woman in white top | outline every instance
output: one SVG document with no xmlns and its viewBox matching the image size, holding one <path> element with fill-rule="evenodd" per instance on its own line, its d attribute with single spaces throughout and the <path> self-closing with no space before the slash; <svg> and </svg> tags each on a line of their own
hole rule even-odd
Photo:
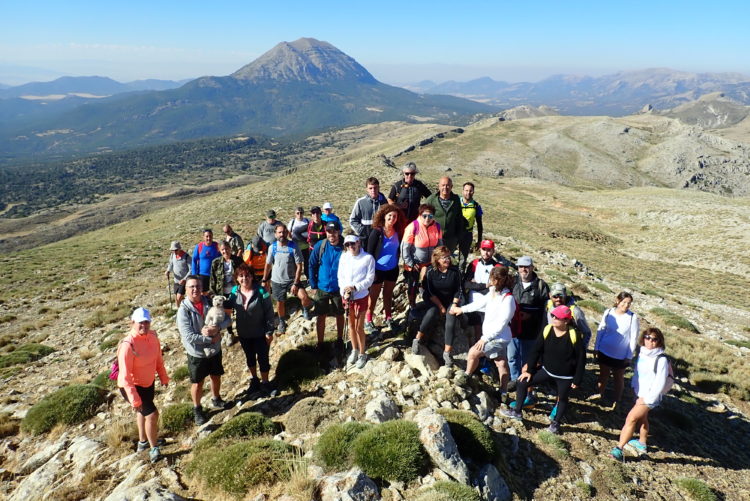
<svg viewBox="0 0 750 501">
<path fill-rule="evenodd" d="M 456 315 L 478 311 L 486 312 L 482 326 L 482 335 L 479 341 L 470 348 L 467 357 L 467 374 L 472 375 L 477 368 L 482 357 L 487 357 L 495 362 L 499 374 L 501 394 L 506 394 L 510 371 L 507 358 L 507 347 L 512 338 L 510 323 L 515 313 L 517 305 L 511 291 L 515 282 L 514 276 L 510 275 L 507 267 L 499 266 L 491 269 L 488 280 L 489 291 L 486 295 L 474 294 L 474 301 L 462 307 L 452 306 L 450 313 Z"/>
<path fill-rule="evenodd" d="M 349 334 L 352 345 L 352 351 L 347 360 L 347 365 L 356 363 L 356 367 L 361 369 L 366 364 L 364 320 L 369 301 L 369 289 L 374 281 L 375 273 L 375 262 L 372 256 L 361 249 L 361 243 L 357 235 L 347 235 L 344 240 L 344 252 L 341 256 L 339 263 L 337 277 L 341 295 L 345 306 L 348 310 L 348 326 Z"/>
<path fill-rule="evenodd" d="M 647 453 L 647 441 L 649 429 L 648 413 L 660 404 L 669 374 L 669 361 L 664 353 L 665 346 L 663 333 L 657 328 L 652 327 L 644 330 L 639 341 L 640 348 L 635 369 L 635 373 L 632 379 L 632 385 L 637 397 L 635 404 L 626 417 L 626 421 L 621 431 L 618 444 L 610 453 L 615 459 L 623 460 L 623 448 L 626 447 L 638 456 Z M 639 439 L 632 439 L 633 434 L 638 427 Z"/>
<path fill-rule="evenodd" d="M 633 299 L 631 294 L 623 291 L 617 295 L 614 307 L 605 311 L 597 331 L 596 341 L 594 350 L 600 369 L 597 385 L 600 398 L 604 398 L 605 391 L 609 375 L 612 374 L 614 382 L 614 406 L 618 404 L 622 396 L 624 385 L 624 374 L 633 356 L 639 332 L 639 320 L 636 314 L 629 310 Z"/>
</svg>

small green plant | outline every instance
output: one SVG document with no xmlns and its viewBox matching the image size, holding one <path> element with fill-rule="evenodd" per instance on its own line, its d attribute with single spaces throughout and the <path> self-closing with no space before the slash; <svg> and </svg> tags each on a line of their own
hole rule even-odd
<svg viewBox="0 0 750 501">
<path fill-rule="evenodd" d="M 17 348 L 10 353 L 4 355 L 0 355 L 0 368 L 11 367 L 9 366 L 24 364 L 37 360 L 55 351 L 55 349 L 45 345 L 33 343 L 28 343 Z"/>
<path fill-rule="evenodd" d="M 110 370 L 100 372 L 90 383 L 91 384 L 98 387 L 108 391 L 112 389 L 116 388 L 116 381 L 109 379 Z"/>
<path fill-rule="evenodd" d="M 494 458 L 496 450 L 494 441 L 490 430 L 471 412 L 452 409 L 439 409 L 438 413 L 442 415 L 448 422 L 451 433 L 457 444 L 461 456 L 470 458 L 477 463 L 481 464 L 489 462 Z"/>
<path fill-rule="evenodd" d="M 543 429 L 537 435 L 541 442 L 551 447 L 558 458 L 563 459 L 568 458 L 570 454 L 567 443 L 562 440 L 559 436 Z"/>
<path fill-rule="evenodd" d="M 337 405 L 318 397 L 307 397 L 297 402 L 288 412 L 285 419 L 285 426 L 287 430 L 293 434 L 313 433 L 321 429 L 330 424 L 340 421 Z"/>
<path fill-rule="evenodd" d="M 591 286 L 603 292 L 608 293 L 612 293 L 613 291 L 605 284 L 601 282 L 591 282 Z"/>
<path fill-rule="evenodd" d="M 178 433 L 185 430 L 193 424 L 193 405 L 190 403 L 180 403 L 166 406 L 161 413 L 161 424 L 163 429 L 170 433 Z"/>
<path fill-rule="evenodd" d="M 696 326 L 687 319 L 664 308 L 657 307 L 651 309 L 650 312 L 660 317 L 663 321 L 671 326 L 686 330 L 693 333 L 700 333 Z"/>
<path fill-rule="evenodd" d="M 583 497 L 587 497 L 589 498 L 593 497 L 595 492 L 593 486 L 581 480 L 575 482 L 575 486 L 580 492 Z"/>
<path fill-rule="evenodd" d="M 113 338 L 109 338 L 99 343 L 98 347 L 101 352 L 105 352 L 112 351 L 117 346 L 119 342 L 117 339 Z"/>
<path fill-rule="evenodd" d="M 341 471 L 349 468 L 354 464 L 353 444 L 354 440 L 363 432 L 369 429 L 372 425 L 351 421 L 353 422 L 340 423 L 334 424 L 328 427 L 320 437 L 315 448 L 315 456 L 331 471 Z"/>
<path fill-rule="evenodd" d="M 313 346 L 309 345 L 304 345 L 288 351 L 281 355 L 276 370 L 276 384 L 281 389 L 293 389 L 298 392 L 302 383 L 316 379 L 324 374 L 320 367 L 318 357 Z"/>
<path fill-rule="evenodd" d="M 182 366 L 178 367 L 173 371 L 172 378 L 175 381 L 183 381 L 189 377 L 189 371 L 187 365 Z"/>
<path fill-rule="evenodd" d="M 23 431 L 36 435 L 47 432 L 59 423 L 66 424 L 76 424 L 93 417 L 97 409 L 104 401 L 104 393 L 98 386 L 88 385 L 72 385 L 64 387 L 45 397 L 31 408 L 23 420 L 21 426 Z"/>
<path fill-rule="evenodd" d="M 196 449 L 213 446 L 222 439 L 243 437 L 248 438 L 257 437 L 265 435 L 272 435 L 278 432 L 277 426 L 270 419 L 259 413 L 255 412 L 245 412 L 237 415 L 222 425 L 207 437 L 196 444 Z"/>
<path fill-rule="evenodd" d="M 450 481 L 438 481 L 431 487 L 437 494 L 446 496 L 453 501 L 480 501 L 480 497 L 477 491 L 468 485 Z"/>
<path fill-rule="evenodd" d="M 361 433 L 354 441 L 354 452 L 355 462 L 369 477 L 393 481 L 401 481 L 408 482 L 416 478 L 424 471 L 427 464 L 427 456 L 419 438 L 419 429 L 415 423 L 402 420 L 392 420 L 373 427 Z"/>
<path fill-rule="evenodd" d="M 576 306 L 577 305 L 582 308 L 586 308 L 594 311 L 601 314 L 606 310 L 605 306 L 601 303 L 597 301 L 593 300 L 581 300 L 576 302 Z"/>
<path fill-rule="evenodd" d="M 750 349 L 750 341 L 744 341 L 730 340 L 726 342 L 728 343 L 727 344 L 734 346 Z"/>
<path fill-rule="evenodd" d="M 678 487 L 686 493 L 691 500 L 698 501 L 715 501 L 718 499 L 716 495 L 708 485 L 700 479 L 687 477 L 678 477 L 675 481 Z"/>
</svg>

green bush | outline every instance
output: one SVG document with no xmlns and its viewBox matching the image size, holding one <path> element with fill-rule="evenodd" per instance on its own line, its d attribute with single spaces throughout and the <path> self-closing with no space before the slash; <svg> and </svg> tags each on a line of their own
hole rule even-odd
<svg viewBox="0 0 750 501">
<path fill-rule="evenodd" d="M 495 444 L 490 430 L 471 412 L 452 409 L 447 409 L 443 408 L 436 411 L 440 414 L 448 421 L 451 433 L 457 444 L 461 456 L 469 458 L 479 464 L 491 462 L 496 453 Z"/>
<path fill-rule="evenodd" d="M 594 300 L 581 300 L 576 302 L 576 305 L 582 308 L 586 308 L 594 311 L 601 314 L 606 310 L 605 306 L 599 302 Z"/>
<path fill-rule="evenodd" d="M 90 384 L 101 388 L 108 391 L 112 389 L 116 388 L 116 381 L 109 379 L 110 370 L 106 370 L 101 372 L 92 380 Z"/>
<path fill-rule="evenodd" d="M 167 406 L 162 410 L 161 414 L 162 428 L 169 433 L 178 433 L 185 430 L 193 424 L 193 407 L 192 403 L 180 403 Z"/>
<path fill-rule="evenodd" d="M 295 349 L 290 350 L 281 355 L 278 362 L 275 373 L 276 383 L 279 389 L 292 389 L 298 392 L 302 383 L 316 379 L 324 374 L 319 365 L 319 359 L 315 347 L 308 345 L 303 345 Z"/>
<path fill-rule="evenodd" d="M 695 478 L 683 477 L 678 477 L 675 481 L 678 487 L 686 493 L 691 500 L 698 501 L 716 501 L 718 496 L 701 480 Z"/>
<path fill-rule="evenodd" d="M 431 487 L 436 493 L 446 495 L 450 499 L 454 501 L 481 501 L 478 492 L 470 486 L 456 482 L 450 481 L 438 481 Z"/>
<path fill-rule="evenodd" d="M 593 282 L 592 281 L 591 286 L 603 292 L 607 293 L 611 293 L 613 292 L 608 286 L 601 282 Z"/>
<path fill-rule="evenodd" d="M 570 454 L 567 443 L 562 440 L 559 436 L 543 429 L 537 435 L 541 442 L 553 448 L 554 453 L 561 459 L 567 458 Z"/>
<path fill-rule="evenodd" d="M 293 460 L 294 448 L 284 442 L 263 438 L 235 443 L 226 447 L 210 447 L 195 453 L 193 459 L 186 467 L 186 474 L 202 483 L 208 488 L 218 488 L 229 494 L 239 497 L 243 496 L 250 487 L 262 484 L 271 485 L 277 482 L 289 479 L 289 471 L 288 462 Z"/>
<path fill-rule="evenodd" d="M 183 381 L 189 377 L 189 371 L 187 366 L 184 365 L 177 368 L 173 371 L 172 378 L 175 381 Z"/>
<path fill-rule="evenodd" d="M 118 339 L 112 338 L 108 338 L 101 342 L 98 347 L 101 352 L 114 351 L 113 349 L 117 346 L 119 342 Z"/>
<path fill-rule="evenodd" d="M 55 351 L 55 348 L 40 344 L 30 343 L 21 346 L 9 353 L 4 355 L 0 355 L 0 369 L 14 365 L 25 364 L 39 359 Z"/>
<path fill-rule="evenodd" d="M 333 423 L 340 422 L 337 405 L 318 397 L 307 397 L 297 402 L 287 413 L 285 417 L 285 429 L 295 435 L 315 432 Z"/>
<path fill-rule="evenodd" d="M 94 416 L 97 408 L 104 402 L 104 393 L 98 386 L 88 385 L 73 385 L 67 386 L 45 397 L 31 408 L 23 420 L 21 426 L 23 431 L 36 435 L 47 432 L 59 423 L 66 424 L 77 424 Z"/>
<path fill-rule="evenodd" d="M 750 341 L 744 341 L 730 340 L 726 343 L 733 346 L 742 347 L 750 349 Z"/>
<path fill-rule="evenodd" d="M 671 326 L 683 329 L 693 333 L 699 333 L 699 331 L 695 325 L 687 319 L 664 308 L 657 307 L 651 309 L 650 312 L 656 315 Z"/>
<path fill-rule="evenodd" d="M 342 471 L 350 468 L 354 464 L 353 442 L 361 433 L 369 429 L 373 425 L 351 421 L 350 422 L 334 424 L 328 427 L 320 437 L 315 448 L 315 455 L 330 471 Z"/>
<path fill-rule="evenodd" d="M 270 419 L 259 413 L 255 412 L 245 412 L 237 415 L 222 425 L 207 437 L 203 439 L 196 445 L 196 450 L 215 445 L 220 439 L 243 437 L 248 438 L 274 434 L 278 431 L 276 426 Z"/>
<path fill-rule="evenodd" d="M 415 423 L 402 420 L 392 420 L 373 427 L 361 433 L 353 443 L 355 462 L 368 476 L 379 479 L 408 482 L 418 477 L 426 468 L 428 462 L 426 453 L 419 439 L 419 429 Z"/>
</svg>

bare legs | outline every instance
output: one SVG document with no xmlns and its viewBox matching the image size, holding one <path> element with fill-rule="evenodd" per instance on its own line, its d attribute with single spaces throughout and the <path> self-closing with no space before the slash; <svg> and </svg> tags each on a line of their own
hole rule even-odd
<svg viewBox="0 0 750 501">
<path fill-rule="evenodd" d="M 621 450 L 631 438 L 637 427 L 639 428 L 639 440 L 644 446 L 647 442 L 649 427 L 648 417 L 649 407 L 643 403 L 643 399 L 639 398 L 634 406 L 627 415 L 625 423 L 621 431 L 618 446 Z"/>
<path fill-rule="evenodd" d="M 621 369 L 614 369 L 605 365 L 599 364 L 599 375 L 597 383 L 597 388 L 600 395 L 603 399 L 609 375 L 612 374 L 614 382 L 614 399 L 617 403 L 621 400 L 624 389 L 624 380 L 625 368 Z"/>
</svg>

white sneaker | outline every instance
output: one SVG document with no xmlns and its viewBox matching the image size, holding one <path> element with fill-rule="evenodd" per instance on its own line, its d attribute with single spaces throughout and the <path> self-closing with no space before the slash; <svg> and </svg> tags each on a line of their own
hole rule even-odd
<svg viewBox="0 0 750 501">
<path fill-rule="evenodd" d="M 368 358 L 367 354 L 363 353 L 363 354 L 359 355 L 355 367 L 357 369 L 362 369 L 366 364 L 368 360 Z"/>
<path fill-rule="evenodd" d="M 351 365 L 355 363 L 357 360 L 359 356 L 359 354 L 358 350 L 354 349 L 353 348 L 350 354 L 347 359 L 347 365 Z"/>
</svg>

